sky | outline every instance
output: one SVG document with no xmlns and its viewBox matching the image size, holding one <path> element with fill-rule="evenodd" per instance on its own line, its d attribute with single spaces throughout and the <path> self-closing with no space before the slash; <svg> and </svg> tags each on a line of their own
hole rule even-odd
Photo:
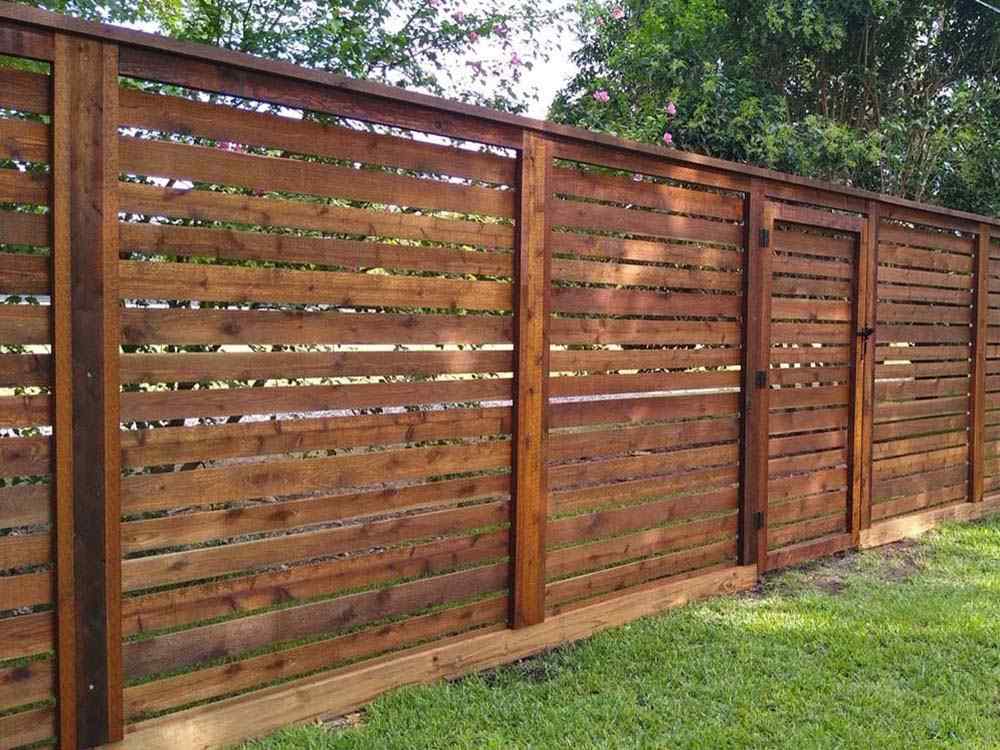
<svg viewBox="0 0 1000 750">
<path fill-rule="evenodd" d="M 538 90 L 539 100 L 531 104 L 527 114 L 538 119 L 545 119 L 549 106 L 556 95 L 573 76 L 577 69 L 570 58 L 570 54 L 573 47 L 574 41 L 572 34 L 565 34 L 562 40 L 564 48 L 554 53 L 548 64 L 537 66 L 529 72 L 525 81 L 527 85 Z M 552 33 L 553 40 L 558 37 Z"/>
</svg>

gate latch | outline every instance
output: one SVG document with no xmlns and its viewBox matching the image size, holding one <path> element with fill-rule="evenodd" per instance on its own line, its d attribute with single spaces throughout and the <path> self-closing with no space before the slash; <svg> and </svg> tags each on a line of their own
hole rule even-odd
<svg viewBox="0 0 1000 750">
<path fill-rule="evenodd" d="M 862 329 L 857 332 L 857 336 L 865 340 L 872 336 L 875 332 L 874 328 L 870 327 L 865 327 L 867 328 Z"/>
<path fill-rule="evenodd" d="M 766 388 L 768 384 L 768 374 L 766 370 L 757 370 L 755 376 L 755 383 L 757 388 Z"/>
</svg>

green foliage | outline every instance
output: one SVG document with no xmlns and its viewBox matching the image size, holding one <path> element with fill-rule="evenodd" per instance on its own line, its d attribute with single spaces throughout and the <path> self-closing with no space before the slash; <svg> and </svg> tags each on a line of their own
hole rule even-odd
<svg viewBox="0 0 1000 750">
<path fill-rule="evenodd" d="M 1000 654 L 1000 519 L 947 528 L 918 544 L 903 543 L 819 563 L 766 578 L 763 590 L 752 595 L 724 597 L 641 620 L 525 662 L 455 682 L 400 689 L 374 702 L 358 728 L 334 730 L 316 726 L 291 728 L 245 746 L 249 750 L 475 749 L 532 750 L 575 748 L 890 748 L 994 748 L 1000 746 Z"/>
<path fill-rule="evenodd" d="M 533 95 L 521 84 L 525 70 L 546 61 L 554 48 L 540 43 L 541 31 L 564 26 L 559 0 L 513 0 L 499 4 L 480 3 L 471 8 L 459 0 L 322 0 L 313 3 L 300 0 L 143 0 L 138 3 L 79 0 L 29 0 L 31 4 L 95 20 L 142 23 L 174 37 L 242 51 L 359 78 L 366 78 L 513 111 L 523 111 Z"/>
<path fill-rule="evenodd" d="M 960 0 L 768 0 L 750 3 L 739 0 L 637 0 L 620 4 L 583 0 L 579 33 L 583 46 L 574 54 L 580 72 L 557 97 L 550 112 L 554 119 L 646 141 L 659 141 L 668 129 L 683 149 L 909 197 L 994 213 L 1000 211 L 1000 162 L 995 135 L 1000 125 L 1000 16 L 974 3 Z M 676 102 L 678 115 L 670 118 L 663 109 L 668 101 Z M 606 105 L 591 95 L 602 88 L 610 94 Z"/>
</svg>

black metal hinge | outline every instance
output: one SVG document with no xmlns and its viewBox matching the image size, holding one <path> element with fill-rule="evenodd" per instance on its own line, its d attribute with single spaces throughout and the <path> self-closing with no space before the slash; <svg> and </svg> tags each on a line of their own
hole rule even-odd
<svg viewBox="0 0 1000 750">
<path fill-rule="evenodd" d="M 764 528 L 764 513 L 760 511 L 754 512 L 754 527 L 756 530 L 760 530 Z"/>
<path fill-rule="evenodd" d="M 768 374 L 766 370 L 757 370 L 755 376 L 755 383 L 757 388 L 766 388 L 768 385 Z"/>
<path fill-rule="evenodd" d="M 760 231 L 760 245 L 763 249 L 769 247 L 770 243 L 770 230 L 767 228 L 762 228 Z"/>
</svg>

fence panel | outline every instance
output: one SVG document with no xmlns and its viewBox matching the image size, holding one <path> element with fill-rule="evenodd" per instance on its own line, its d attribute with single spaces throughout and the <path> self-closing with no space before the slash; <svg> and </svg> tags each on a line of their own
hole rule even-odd
<svg viewBox="0 0 1000 750">
<path fill-rule="evenodd" d="M 52 83 L 48 63 L 4 60 L 0 70 L 0 748 L 61 739 L 70 748 L 128 729 L 123 747 L 225 746 L 285 723 L 355 709 L 385 689 L 495 665 L 695 597 L 747 588 L 767 568 L 897 539 L 947 518 L 977 518 L 1000 505 L 1000 222 L 497 113 L 285 65 L 3 5 L 0 9 L 0 51 L 61 63 L 65 81 Z M 110 79 L 103 106 L 68 107 L 78 92 Z M 104 51 L 101 64 L 67 65 L 68 44 Z"/>
<path fill-rule="evenodd" d="M 987 333 L 984 412 L 984 464 L 983 468 L 984 480 L 984 494 L 989 495 L 1000 491 L 1000 236 L 989 236 L 987 242 L 989 258 L 988 269 L 987 304 Z"/>
<path fill-rule="evenodd" d="M 797 559 L 808 544 L 827 538 L 838 539 L 851 530 L 850 522 L 853 473 L 850 464 L 854 392 L 851 387 L 856 341 L 855 299 L 859 272 L 857 265 L 861 236 L 859 231 L 846 231 L 835 225 L 849 219 L 813 210 L 794 223 L 782 219 L 793 208 L 774 206 L 778 221 L 771 222 L 772 283 L 771 327 L 769 443 L 768 526 L 769 567 Z"/>
<path fill-rule="evenodd" d="M 552 287 L 549 474 L 551 494 L 547 566 L 550 608 L 660 577 L 735 561 L 737 543 L 739 402 L 741 348 L 743 200 L 740 195 L 687 183 L 665 168 L 642 174 L 604 166 L 601 152 L 593 152 L 588 163 L 559 159 L 553 177 Z"/>
<path fill-rule="evenodd" d="M 0 572 L 0 737 L 16 745 L 45 740 L 55 735 L 54 528 L 52 509 L 53 483 L 51 312 L 51 231 L 49 223 L 52 101 L 48 65 L 18 59 L 18 68 L 0 67 Z"/>
<path fill-rule="evenodd" d="M 909 221 L 883 220 L 879 230 L 877 357 L 875 395 L 873 521 L 945 504 L 964 501 L 968 494 L 968 448 L 970 368 L 975 237 Z"/>
<path fill-rule="evenodd" d="M 331 115 L 190 90 L 167 94 L 157 84 L 129 80 L 122 96 L 121 291 L 124 301 L 122 380 L 123 457 L 129 473 L 123 482 L 123 536 L 125 706 L 129 721 L 334 667 L 413 644 L 504 621 L 507 612 L 512 358 L 512 297 L 515 161 L 509 156 L 431 142 L 414 133 L 379 132 Z"/>
</svg>

